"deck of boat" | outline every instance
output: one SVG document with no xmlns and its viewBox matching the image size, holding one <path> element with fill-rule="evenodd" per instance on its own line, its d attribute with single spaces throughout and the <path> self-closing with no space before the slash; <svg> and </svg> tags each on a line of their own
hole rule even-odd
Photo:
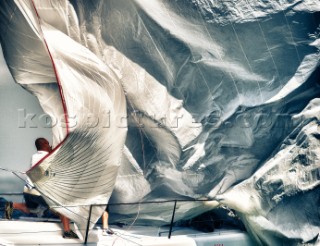
<svg viewBox="0 0 320 246">
<path fill-rule="evenodd" d="M 236 245 L 243 246 L 249 246 L 254 245 L 246 233 L 235 230 L 220 230 L 210 233 L 203 233 L 189 228 L 175 227 L 174 226 L 170 240 L 168 237 L 169 227 L 135 226 L 125 226 L 121 227 L 113 226 L 115 234 L 110 236 L 103 236 L 100 228 L 96 227 L 91 230 L 87 239 L 87 245 L 95 245 L 99 246 L 106 245 L 124 246 L 129 245 L 154 245 L 195 246 L 204 246 L 208 245 L 213 246 L 232 246 Z M 43 246 L 73 245 L 84 245 L 84 239 L 64 239 L 62 236 L 62 229 L 59 221 L 52 221 L 48 222 L 21 220 L 8 220 L 2 219 L 0 222 L 0 245 L 39 245 Z"/>
</svg>

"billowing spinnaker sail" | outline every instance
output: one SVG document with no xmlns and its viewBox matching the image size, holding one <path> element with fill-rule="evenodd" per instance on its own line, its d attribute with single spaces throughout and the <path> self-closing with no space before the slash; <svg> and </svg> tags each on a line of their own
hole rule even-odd
<svg viewBox="0 0 320 246">
<path fill-rule="evenodd" d="M 3 44 L 10 56 L 16 58 L 6 60 L 17 82 L 21 84 L 35 94 L 46 112 L 51 115 L 54 128 L 55 147 L 52 154 L 27 172 L 27 173 L 50 206 L 55 210 L 75 221 L 80 229 L 85 229 L 89 215 L 89 204 L 106 204 L 111 196 L 120 163 L 127 130 L 126 115 L 126 101 L 122 87 L 114 73 L 91 52 L 86 48 L 44 22 L 37 10 L 37 6 L 31 1 L 17 1 L 18 10 L 5 2 L 5 9 L 11 16 L 3 15 L 8 25 L 6 38 L 2 37 Z M 91 217 L 91 227 L 99 219 L 106 206 L 93 206 Z M 8 48 L 13 40 L 19 40 L 20 44 L 24 38 L 23 45 L 15 45 L 13 50 Z M 33 27 L 24 30 L 19 28 L 21 22 L 28 22 L 28 26 Z M 43 48 L 34 55 L 31 51 L 35 45 Z M 23 76 L 25 72 L 15 68 L 21 68 L 21 64 L 25 64 L 28 76 Z M 40 60 L 41 65 L 37 66 Z"/>
<path fill-rule="evenodd" d="M 48 48 L 57 67 L 57 75 L 65 72 L 68 77 L 77 78 L 83 67 L 78 61 L 87 48 L 119 77 L 126 95 L 128 114 L 128 132 L 121 167 L 111 200 L 117 202 L 138 202 L 177 199 L 191 199 L 207 196 L 235 210 L 258 243 L 270 245 L 296 245 L 315 242 L 320 228 L 319 211 L 319 114 L 319 35 L 318 0 L 263 1 L 155 0 L 98 0 L 94 1 L 48 0 L 33 0 L 40 18 L 37 20 L 31 0 L 8 0 L 1 4 L 1 38 L 7 62 L 15 79 L 38 97 L 43 108 L 52 115 L 56 123 L 53 129 L 55 147 L 67 136 L 66 128 L 60 126 L 66 123 L 64 104 L 68 112 L 70 123 L 70 135 L 44 163 L 56 162 L 54 158 L 64 163 L 70 161 L 55 157 L 60 153 L 68 153 L 74 162 L 72 143 L 84 144 L 85 138 L 80 139 L 78 130 L 83 128 L 68 111 L 77 111 L 70 102 L 71 97 L 66 96 L 65 104 L 61 103 L 61 95 L 74 95 L 81 87 L 74 88 L 64 81 L 57 83 Z M 152 224 L 168 223 L 171 219 L 173 204 L 165 203 L 152 206 L 141 204 L 134 206 L 110 206 L 110 220 Z M 218 202 L 209 203 L 191 202 L 177 202 L 175 220 L 188 219 L 214 207 Z M 67 49 L 49 39 L 58 37 L 80 45 L 80 53 L 69 56 L 56 49 Z M 47 169 L 42 176 L 53 181 L 55 172 Z M 40 36 L 39 20 L 47 41 L 48 49 Z M 92 147 L 82 153 L 84 158 L 92 155 Z M 94 129 L 88 129 L 86 137 L 92 134 L 98 138 Z M 89 58 L 88 65 L 100 64 L 97 60 Z M 82 102 L 90 109 L 96 98 L 91 102 Z M 82 97 L 73 97 L 76 106 Z M 34 178 L 38 181 L 37 173 L 33 172 Z M 84 77 L 92 77 L 83 72 Z M 72 170 L 73 175 L 80 172 Z"/>
<path fill-rule="evenodd" d="M 288 239 L 292 240 L 292 245 L 299 245 L 300 241 L 314 243 L 319 232 L 319 217 L 320 181 L 319 177 L 320 173 L 320 168 L 318 162 L 313 160 L 320 160 L 319 130 L 319 126 L 317 122 L 320 114 L 318 106 L 320 102 L 319 99 L 315 99 L 295 118 L 301 122 L 296 128 L 294 132 L 290 134 L 275 156 L 266 162 L 264 166 L 248 179 L 222 194 L 217 196 L 220 202 L 237 211 L 253 236 L 257 242 L 262 245 L 280 245 Z M 310 113 L 318 116 L 310 119 Z"/>
</svg>

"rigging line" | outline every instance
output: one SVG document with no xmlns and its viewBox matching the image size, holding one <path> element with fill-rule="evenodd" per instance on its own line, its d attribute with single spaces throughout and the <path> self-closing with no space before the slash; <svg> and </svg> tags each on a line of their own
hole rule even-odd
<svg viewBox="0 0 320 246">
<path fill-rule="evenodd" d="M 239 104 L 243 103 L 242 102 L 241 98 L 240 100 L 240 95 L 241 95 L 239 91 L 239 89 L 233 76 L 231 72 L 229 71 L 230 72 L 225 72 L 228 73 L 232 81 L 237 92 Z M 214 40 L 211 35 L 207 28 L 206 23 L 203 17 L 200 15 L 202 21 L 207 33 L 208 33 L 209 36 L 212 41 L 213 43 L 214 41 Z M 221 62 L 225 62 L 224 61 L 221 54 L 220 53 L 218 49 L 217 52 L 217 53 Z M 199 7 L 198 9 L 198 13 L 200 13 Z M 223 70 L 223 73 L 226 73 L 224 72 Z"/>
<path fill-rule="evenodd" d="M 286 21 L 286 24 L 289 30 L 290 36 L 293 43 L 293 45 L 295 49 L 299 63 L 301 63 L 302 60 L 300 56 L 299 52 L 297 48 L 297 44 L 294 39 L 293 34 L 293 32 L 289 23 L 287 16 L 285 12 L 285 8 L 284 10 L 281 5 L 281 10 L 283 14 Z"/>
<path fill-rule="evenodd" d="M 6 171 L 14 173 L 26 174 L 26 172 L 16 171 L 18 170 L 13 170 L 6 168 L 0 167 L 0 170 Z"/>
<path fill-rule="evenodd" d="M 203 72 L 197 62 L 196 65 L 196 66 L 199 71 L 201 76 L 203 79 L 203 80 L 211 95 L 211 98 L 213 98 L 213 95 L 206 78 L 204 77 Z M 167 9 L 164 4 L 165 3 L 162 3 L 163 7 L 165 10 L 170 19 L 173 26 L 176 27 L 176 26 L 173 20 L 172 19 L 172 18 L 169 11 L 167 11 Z M 192 51 L 192 49 L 189 45 L 189 44 L 186 43 L 186 44 L 188 47 L 190 51 L 191 55 L 191 57 L 194 57 L 194 55 Z"/>
<path fill-rule="evenodd" d="M 145 30 L 148 35 L 154 46 L 154 47 L 159 55 L 165 66 L 167 70 L 168 71 L 171 78 L 173 81 L 174 76 L 172 71 L 169 66 L 166 62 L 166 60 L 160 51 L 156 43 L 154 38 L 152 36 L 149 30 L 145 24 L 144 20 L 141 17 L 135 5 L 134 9 Z"/>
<path fill-rule="evenodd" d="M 141 207 L 141 203 L 138 203 L 138 212 L 134 220 L 130 226 L 129 226 L 128 230 L 132 228 L 138 218 L 140 214 L 141 209 L 140 205 Z"/>
<path fill-rule="evenodd" d="M 69 207 L 86 206 L 91 206 L 89 205 L 82 205 L 66 206 L 61 205 L 57 206 L 53 206 L 49 208 L 63 208 L 67 210 L 75 215 L 80 217 L 86 220 L 88 220 L 87 218 L 77 213 L 76 213 L 70 209 L 67 208 Z M 140 213 L 140 205 L 144 203 L 145 202 L 139 202 L 138 205 L 139 205 L 138 210 L 138 212 L 134 220 L 127 230 L 126 231 L 130 230 L 130 229 L 135 223 Z M 128 238 L 123 237 L 123 234 L 115 234 L 119 237 L 123 238 L 123 239 L 136 244 L 139 245 L 138 243 L 128 239 Z M 171 200 L 173 201 L 163 201 L 162 203 L 165 202 L 172 202 L 176 200 Z M 96 204 L 93 206 L 103 206 L 100 204 Z M 203 200 L 190 200 L 191 201 L 205 201 Z M 90 220 L 89 222 L 93 224 L 95 224 L 94 222 Z M 50 200 L 54 201 L 54 200 L 48 197 Z M 162 202 L 152 202 L 155 203 L 160 203 Z M 44 196 L 46 195 L 41 194 Z M 187 201 L 190 201 L 188 200 L 184 200 Z M 181 201 L 185 201 L 183 200 L 181 200 Z M 136 202 L 135 204 L 137 204 Z"/>
<path fill-rule="evenodd" d="M 138 203 L 138 212 L 135 218 L 131 224 L 125 231 L 127 232 L 132 228 L 139 216 L 140 212 L 140 205 L 142 204 Z M 113 243 L 112 245 L 114 245 L 116 241 L 118 238 L 116 238 Z M 123 233 L 121 234 L 120 232 L 120 236 L 121 236 L 125 233 Z M 139 245 L 141 244 L 136 243 Z M 122 238 L 124 237 L 122 237 L 120 237 Z"/>
<path fill-rule="evenodd" d="M 25 182 L 30 183 L 28 182 L 27 181 L 27 180 L 19 176 L 17 173 L 13 172 L 12 172 L 14 175 L 20 179 Z"/>
<path fill-rule="evenodd" d="M 193 199 L 189 198 L 191 199 L 167 200 L 149 201 L 142 202 L 144 201 L 137 202 L 121 203 L 116 203 L 98 204 L 87 204 L 69 205 L 68 206 L 58 205 L 53 206 L 50 208 L 64 208 L 71 207 L 88 206 L 92 205 L 97 206 L 105 206 L 108 204 L 112 206 L 115 205 L 134 205 L 139 204 L 139 206 L 142 204 L 158 204 L 167 203 L 171 202 L 172 203 L 176 201 L 179 202 L 200 202 L 213 201 L 216 199 Z M 52 200 L 54 203 L 54 200 L 50 198 L 48 199 Z"/>
<path fill-rule="evenodd" d="M 173 203 L 176 201 L 180 203 L 183 202 L 200 202 L 215 201 L 215 199 L 193 199 L 189 198 L 191 199 L 174 199 L 169 200 L 147 201 L 134 202 L 122 203 L 113 203 L 95 204 L 86 204 L 70 205 L 66 207 L 70 207 L 87 206 L 93 205 L 96 206 L 106 206 L 107 204 L 112 206 L 127 205 L 147 204 L 158 204 L 169 203 Z M 57 206 L 53 206 L 51 207 L 55 208 L 64 207 L 57 205 Z"/>
<path fill-rule="evenodd" d="M 259 26 L 262 36 L 267 48 L 267 50 L 270 56 L 275 69 L 276 69 L 276 72 L 279 77 L 279 73 L 278 68 L 276 64 L 270 48 L 268 44 L 266 36 L 260 23 L 259 18 L 260 17 L 257 17 L 255 12 L 253 8 L 248 1 L 249 0 L 245 0 L 245 1 L 250 8 L 257 20 L 257 22 Z"/>
<path fill-rule="evenodd" d="M 143 244 L 139 244 L 139 243 L 129 239 L 123 236 L 123 234 L 117 233 L 114 234 L 119 238 L 119 237 L 123 239 L 124 240 L 129 241 L 127 242 L 133 243 L 140 246 L 143 246 Z M 112 245 L 114 245 L 114 244 L 117 239 L 118 238 L 116 238 L 113 243 Z"/>
<path fill-rule="evenodd" d="M 203 24 L 202 24 L 211 40 L 212 40 L 213 43 L 214 41 L 214 40 L 208 29 L 206 25 L 206 23 L 201 15 L 199 16 L 202 18 L 200 18 Z M 221 55 L 219 50 L 217 48 L 216 51 L 220 60 L 223 62 L 222 55 Z M 222 79 L 219 84 L 221 84 L 223 80 L 224 79 Z M 236 89 L 238 92 L 238 89 L 236 85 Z M 233 77 L 231 75 L 230 73 L 230 75 L 233 80 Z"/>
<path fill-rule="evenodd" d="M 234 32 L 237 41 L 243 54 L 248 65 L 251 72 L 252 73 L 254 73 L 251 65 L 247 56 L 246 52 L 244 50 L 243 45 L 242 45 L 238 35 L 235 29 L 234 25 L 230 20 L 230 23 Z M 259 89 L 259 93 L 261 102 L 263 101 L 262 96 L 261 86 L 259 82 L 260 81 L 256 81 Z"/>
<path fill-rule="evenodd" d="M 26 175 L 26 173 L 24 172 L 11 170 L 9 169 L 0 167 L 0 170 L 10 172 L 20 179 L 21 180 L 28 183 L 30 182 L 27 182 L 27 179 L 22 178 L 18 173 Z"/>
</svg>

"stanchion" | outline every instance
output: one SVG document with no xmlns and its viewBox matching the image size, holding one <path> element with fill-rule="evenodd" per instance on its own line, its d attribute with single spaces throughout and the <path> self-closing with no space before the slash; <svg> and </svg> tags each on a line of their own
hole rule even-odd
<svg viewBox="0 0 320 246">
<path fill-rule="evenodd" d="M 177 200 L 175 200 L 174 205 L 174 207 L 171 221 L 170 228 L 168 236 L 169 240 L 171 237 L 172 229 L 174 220 L 175 212 L 176 208 Z"/>
<path fill-rule="evenodd" d="M 86 246 L 87 243 L 88 235 L 90 224 L 92 209 L 92 205 L 90 205 L 89 214 L 87 226 L 86 230 L 86 234 L 84 243 Z"/>
</svg>

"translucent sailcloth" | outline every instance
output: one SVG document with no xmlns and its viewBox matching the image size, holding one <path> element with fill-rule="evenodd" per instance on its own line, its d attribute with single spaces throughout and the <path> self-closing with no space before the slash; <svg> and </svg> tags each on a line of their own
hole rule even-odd
<svg viewBox="0 0 320 246">
<path fill-rule="evenodd" d="M 286 245 L 317 244 L 320 226 L 319 213 L 319 98 L 319 0 L 270 1 L 150 0 L 102 0 L 92 1 L 6 0 L 1 5 L 1 42 L 10 71 L 17 82 L 37 96 L 44 110 L 50 114 L 53 121 L 54 153 L 28 173 L 53 207 L 75 205 L 73 211 L 62 207 L 59 211 L 79 222 L 86 221 L 73 215 L 87 217 L 87 205 L 107 201 L 114 183 L 110 203 L 151 202 L 169 200 L 189 200 L 207 197 L 214 202 L 177 202 L 175 220 L 185 220 L 215 208 L 216 204 L 233 209 L 257 243 L 264 245 Z M 162 225 L 171 221 L 173 203 L 160 203 L 153 206 L 140 204 L 132 205 L 110 206 L 110 221 Z M 129 124 L 124 148 L 125 125 L 126 120 Z M 116 167 L 122 159 L 117 179 Z M 110 129 L 105 128 L 110 116 Z M 93 186 L 102 184 L 95 192 Z M 228 218 L 238 223 L 238 218 Z M 128 115 L 123 114 L 126 105 Z"/>
<path fill-rule="evenodd" d="M 76 222 L 83 234 L 88 222 L 90 204 L 107 204 L 115 183 L 121 158 L 127 131 L 126 114 L 126 102 L 123 90 L 116 75 L 91 52 L 86 48 L 73 40 L 62 32 L 53 28 L 42 20 L 41 15 L 32 1 L 19 1 L 15 3 L 4 3 L 4 13 L 1 18 L 12 16 L 5 30 L 6 34 L 3 44 L 10 53 L 8 64 L 16 81 L 37 96 L 41 105 L 46 113 L 50 115 L 53 127 L 54 149 L 50 156 L 41 161 L 26 173 L 48 203 L 51 208 Z M 90 226 L 92 227 L 103 213 L 105 206 L 93 206 Z"/>
</svg>

